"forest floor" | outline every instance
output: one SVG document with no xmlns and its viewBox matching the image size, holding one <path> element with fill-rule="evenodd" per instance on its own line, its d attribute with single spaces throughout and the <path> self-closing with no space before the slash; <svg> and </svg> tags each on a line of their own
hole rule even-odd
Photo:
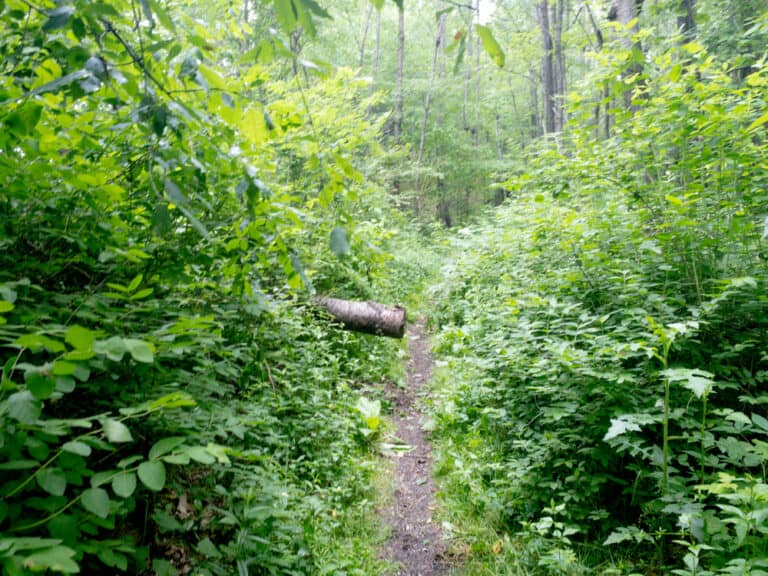
<svg viewBox="0 0 768 576">
<path fill-rule="evenodd" d="M 410 359 L 407 366 L 407 386 L 392 389 L 393 421 L 396 427 L 397 442 L 408 448 L 393 452 L 395 474 L 393 501 L 387 513 L 387 518 L 392 530 L 390 538 L 383 551 L 386 557 L 399 565 L 398 576 L 435 576 L 447 574 L 449 567 L 440 527 L 432 518 L 435 507 L 435 490 L 431 475 L 432 461 L 431 447 L 423 426 L 423 415 L 418 407 L 422 387 L 431 377 L 434 365 L 423 317 L 411 327 L 407 336 Z"/>
</svg>

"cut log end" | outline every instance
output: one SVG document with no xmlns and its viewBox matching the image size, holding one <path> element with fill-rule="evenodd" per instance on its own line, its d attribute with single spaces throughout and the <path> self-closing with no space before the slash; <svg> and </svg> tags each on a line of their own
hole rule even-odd
<svg viewBox="0 0 768 576">
<path fill-rule="evenodd" d="M 326 297 L 319 297 L 314 300 L 316 304 L 324 308 L 332 317 L 340 322 L 347 330 L 395 338 L 403 338 L 407 322 L 405 309 L 400 306 L 389 306 L 372 301 L 352 301 Z"/>
</svg>

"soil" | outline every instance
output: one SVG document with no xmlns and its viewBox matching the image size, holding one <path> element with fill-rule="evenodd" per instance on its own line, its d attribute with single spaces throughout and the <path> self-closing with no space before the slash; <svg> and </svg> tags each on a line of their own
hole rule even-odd
<svg viewBox="0 0 768 576">
<path fill-rule="evenodd" d="M 423 416 L 418 407 L 419 391 L 431 376 L 434 364 L 423 318 L 411 326 L 407 337 L 410 356 L 407 368 L 407 384 L 405 388 L 393 388 L 393 420 L 397 428 L 397 440 L 408 446 L 408 450 L 394 452 L 395 486 L 393 502 L 388 514 L 388 519 L 392 532 L 384 551 L 386 557 L 399 565 L 398 576 L 435 576 L 448 574 L 448 564 L 445 557 L 446 552 L 440 527 L 431 517 L 435 507 L 434 493 L 435 489 L 431 476 L 432 458 L 430 445 L 422 425 Z"/>
</svg>

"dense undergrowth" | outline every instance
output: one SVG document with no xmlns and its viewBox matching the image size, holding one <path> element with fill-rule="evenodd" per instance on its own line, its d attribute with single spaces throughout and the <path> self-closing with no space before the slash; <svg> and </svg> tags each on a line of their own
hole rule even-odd
<svg viewBox="0 0 768 576">
<path fill-rule="evenodd" d="M 2 574 L 52 573 L 225 574 L 374 574 L 386 569 L 375 548 L 382 536 L 375 520 L 373 481 L 379 466 L 358 400 L 374 391 L 398 363 L 399 343 L 341 331 L 311 305 L 312 294 L 404 301 L 407 290 L 388 281 L 388 245 L 399 220 L 374 178 L 360 172 L 379 154 L 380 118 L 365 114 L 377 97 L 348 70 L 328 72 L 308 61 L 297 62 L 277 30 L 256 30 L 219 2 L 167 12 L 162 3 L 102 2 L 36 6 L 13 0 L 1 3 L 0 144 L 0 562 Z M 311 2 L 299 14 L 305 31 L 320 8 Z M 290 32 L 296 25 L 289 14 L 278 14 L 280 27 Z M 284 74 L 293 64 L 316 75 L 310 85 L 307 74 Z M 418 266 L 408 276 L 418 284 Z"/>
<path fill-rule="evenodd" d="M 768 271 L 763 233 L 768 175 L 764 132 L 766 72 L 759 67 L 738 86 L 725 65 L 708 55 L 700 45 L 692 44 L 659 55 L 636 93 L 636 110 L 618 118 L 613 138 L 595 142 L 588 127 L 553 145 L 539 148 L 522 175 L 507 182 L 512 198 L 485 222 L 462 230 L 451 242 L 454 259 L 443 269 L 443 282 L 436 288 L 439 370 L 434 387 L 442 496 L 457 550 L 467 555 L 467 574 L 768 574 L 768 355 Z"/>
</svg>

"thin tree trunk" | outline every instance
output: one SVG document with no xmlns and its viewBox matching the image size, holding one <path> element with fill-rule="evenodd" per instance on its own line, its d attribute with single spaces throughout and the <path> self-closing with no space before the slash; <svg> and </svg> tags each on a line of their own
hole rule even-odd
<svg viewBox="0 0 768 576">
<path fill-rule="evenodd" d="M 480 95 L 481 73 L 480 61 L 481 43 L 479 35 L 477 35 L 475 41 L 475 81 L 474 85 L 475 89 L 474 120 L 474 124 L 472 128 L 473 146 L 477 149 L 479 142 L 480 118 Z M 477 0 L 475 7 L 476 22 L 479 24 L 479 8 L 480 0 Z"/>
<path fill-rule="evenodd" d="M 536 79 L 535 71 L 531 71 L 529 78 L 531 82 L 530 84 L 531 112 L 531 140 L 538 138 L 542 132 L 541 127 L 541 119 L 539 115 L 540 108 L 538 95 L 539 93 L 539 85 Z"/>
<path fill-rule="evenodd" d="M 639 30 L 636 20 L 639 14 L 637 0 L 614 0 L 608 15 L 609 20 L 616 20 L 626 29 L 631 22 L 635 22 L 622 36 L 622 42 L 630 54 L 631 62 L 626 70 L 626 75 L 629 76 L 642 73 L 642 59 L 638 56 L 642 51 L 641 45 L 633 38 Z M 632 89 L 630 88 L 624 92 L 624 102 L 626 110 L 633 110 L 632 99 Z"/>
<path fill-rule="evenodd" d="M 375 45 L 374 60 L 373 58 L 372 79 L 371 88 L 374 92 L 378 73 L 380 61 L 380 48 L 381 26 L 381 10 L 376 10 L 376 24 Z"/>
<path fill-rule="evenodd" d="M 400 144 L 403 119 L 403 82 L 404 62 L 405 40 L 405 29 L 404 4 L 402 1 L 398 8 L 398 25 L 397 48 L 396 94 L 395 109 L 394 140 L 396 144 Z"/>
<path fill-rule="evenodd" d="M 465 74 L 464 99 L 462 115 L 463 128 L 466 130 L 470 129 L 468 112 L 470 87 L 472 78 L 472 62 L 471 64 L 473 49 L 472 51 L 473 37 L 473 18 L 471 12 L 467 30 L 466 45 L 466 58 L 467 62 Z"/>
<path fill-rule="evenodd" d="M 368 11 L 366 17 L 363 33 L 362 40 L 360 45 L 359 56 L 359 67 L 362 69 L 364 62 L 365 50 L 372 12 L 374 8 L 372 4 L 369 4 Z"/>
<path fill-rule="evenodd" d="M 554 74 L 553 67 L 553 46 L 549 20 L 549 12 L 547 0 L 543 0 L 536 5 L 538 21 L 541 31 L 543 53 L 541 67 L 542 86 L 543 94 L 544 128 L 545 135 L 555 132 Z"/>
<path fill-rule="evenodd" d="M 692 39 L 696 37 L 697 31 L 697 27 L 695 17 L 695 8 L 696 0 L 681 0 L 679 6 L 682 13 L 678 18 L 678 26 L 684 39 Z"/>
<path fill-rule="evenodd" d="M 566 90 L 566 67 L 562 39 L 565 4 L 564 0 L 558 0 L 552 7 L 554 37 L 553 41 L 554 52 L 553 73 L 555 117 L 555 131 L 560 132 L 564 129 L 565 117 L 564 97 Z"/>
<path fill-rule="evenodd" d="M 442 40 L 445 36 L 444 32 L 446 27 L 447 14 L 442 14 L 439 19 L 433 56 L 432 67 L 428 86 L 425 95 L 425 100 L 424 109 L 417 160 L 417 191 L 418 189 L 418 183 L 419 171 L 422 161 L 425 144 L 431 96 L 437 71 L 439 55 L 442 45 Z"/>
</svg>

